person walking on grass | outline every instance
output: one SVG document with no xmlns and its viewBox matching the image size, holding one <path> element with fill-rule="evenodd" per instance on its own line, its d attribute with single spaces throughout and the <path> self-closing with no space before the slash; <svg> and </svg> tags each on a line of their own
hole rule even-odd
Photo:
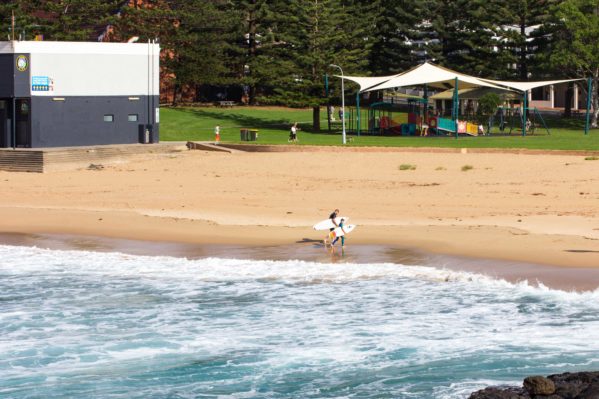
<svg viewBox="0 0 599 399">
<path fill-rule="evenodd" d="M 299 124 L 296 122 L 291 126 L 290 133 L 289 142 L 297 142 L 297 132 L 299 129 L 297 125 Z"/>
</svg>

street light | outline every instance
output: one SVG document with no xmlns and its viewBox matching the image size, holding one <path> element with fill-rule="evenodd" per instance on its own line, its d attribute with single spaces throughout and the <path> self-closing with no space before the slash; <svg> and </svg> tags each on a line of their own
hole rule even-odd
<svg viewBox="0 0 599 399">
<path fill-rule="evenodd" d="M 346 143 L 346 137 L 345 116 L 345 110 L 344 89 L 344 76 L 342 68 L 339 66 L 334 64 L 330 64 L 330 67 L 340 68 L 339 69 L 341 72 L 341 80 L 342 102 L 342 141 L 345 146 Z"/>
</svg>

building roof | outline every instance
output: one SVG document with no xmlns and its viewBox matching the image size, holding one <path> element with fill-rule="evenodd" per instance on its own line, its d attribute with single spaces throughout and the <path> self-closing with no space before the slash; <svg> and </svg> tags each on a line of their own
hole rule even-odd
<svg viewBox="0 0 599 399">
<path fill-rule="evenodd" d="M 75 42 L 41 41 L 0 41 L 0 54 L 26 53 L 65 54 L 104 54 L 129 55 L 158 54 L 160 50 L 159 44 L 139 43 L 119 43 L 97 42 Z"/>
</svg>

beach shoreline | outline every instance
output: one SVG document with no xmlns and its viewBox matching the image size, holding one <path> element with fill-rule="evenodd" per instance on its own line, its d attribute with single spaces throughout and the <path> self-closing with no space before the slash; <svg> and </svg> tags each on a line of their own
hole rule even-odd
<svg viewBox="0 0 599 399">
<path fill-rule="evenodd" d="M 211 257 L 275 261 L 300 260 L 321 263 L 392 263 L 400 265 L 433 267 L 461 272 L 469 272 L 517 283 L 525 281 L 532 285 L 543 285 L 549 288 L 567 291 L 595 291 L 599 286 L 599 273 L 592 267 L 569 264 L 565 267 L 548 263 L 534 263 L 535 255 L 528 260 L 513 253 L 493 259 L 476 252 L 468 251 L 458 247 L 454 251 L 434 252 L 422 248 L 426 247 L 436 249 L 437 245 L 400 244 L 375 238 L 371 235 L 361 239 L 349 241 L 345 251 L 326 249 L 318 237 L 323 233 L 314 231 L 309 234 L 297 234 L 308 229 L 264 227 L 232 226 L 228 229 L 213 226 L 209 229 L 214 235 L 177 236 L 175 240 L 161 240 L 148 229 L 142 235 L 128 230 L 124 235 L 111 229 L 102 235 L 89 235 L 90 231 L 71 229 L 56 229 L 52 233 L 36 231 L 0 233 L 0 245 L 29 246 L 55 250 L 75 250 L 101 252 L 115 252 L 144 256 L 168 256 L 198 259 Z M 247 235 L 237 235 L 241 231 L 246 231 Z M 406 231 L 414 234 L 413 228 Z M 455 229 L 450 231 L 455 235 Z M 426 230 L 430 232 L 430 225 Z"/>
<path fill-rule="evenodd" d="M 285 245 L 306 241 L 321 241 L 327 233 L 313 230 L 310 226 L 254 225 L 221 225 L 212 221 L 166 216 L 151 216 L 134 212 L 115 211 L 30 208 L 12 208 L 0 207 L 0 217 L 3 221 L 0 233 L 53 234 L 71 234 L 148 241 L 211 245 L 232 245 L 255 246 Z M 416 249 L 436 254 L 541 264 L 550 266 L 592 268 L 599 267 L 599 239 L 573 234 L 545 234 L 510 225 L 501 225 L 499 220 L 492 224 L 463 221 L 443 224 L 427 224 L 414 221 L 404 225 L 361 225 L 347 238 L 348 244 L 397 246 Z"/>
<path fill-rule="evenodd" d="M 0 172 L 0 233 L 60 234 L 200 245 L 235 245 L 254 247 L 294 245 L 322 240 L 324 233 L 310 228 L 337 207 L 359 227 L 348 237 L 348 245 L 376 245 L 417 250 L 432 254 L 562 267 L 566 269 L 599 268 L 599 183 L 599 165 L 576 155 L 501 154 L 401 152 L 327 152 L 322 150 L 314 153 L 220 153 L 189 151 L 156 158 L 140 159 L 95 170 L 86 169 L 38 174 Z M 402 171 L 401 165 L 412 165 L 412 169 Z"/>
</svg>

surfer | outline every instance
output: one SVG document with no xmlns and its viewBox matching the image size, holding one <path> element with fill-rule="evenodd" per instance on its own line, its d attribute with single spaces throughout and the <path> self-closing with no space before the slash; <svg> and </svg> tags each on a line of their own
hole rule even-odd
<svg viewBox="0 0 599 399">
<path fill-rule="evenodd" d="M 335 219 L 336 219 L 339 213 L 339 209 L 335 209 L 333 213 L 330 214 L 329 218 L 334 226 L 335 227 L 330 228 L 329 230 L 329 234 L 325 238 L 323 242 L 326 247 L 327 243 L 327 239 L 332 231 L 337 227 L 339 227 Z"/>
<path fill-rule="evenodd" d="M 332 240 L 331 247 L 334 247 L 335 243 L 341 238 L 341 247 L 344 248 L 345 235 L 347 234 L 345 230 L 344 229 L 344 219 L 341 219 L 339 225 L 338 225 L 341 229 L 344 235 L 342 235 L 341 237 L 337 236 L 333 241 Z"/>
</svg>

